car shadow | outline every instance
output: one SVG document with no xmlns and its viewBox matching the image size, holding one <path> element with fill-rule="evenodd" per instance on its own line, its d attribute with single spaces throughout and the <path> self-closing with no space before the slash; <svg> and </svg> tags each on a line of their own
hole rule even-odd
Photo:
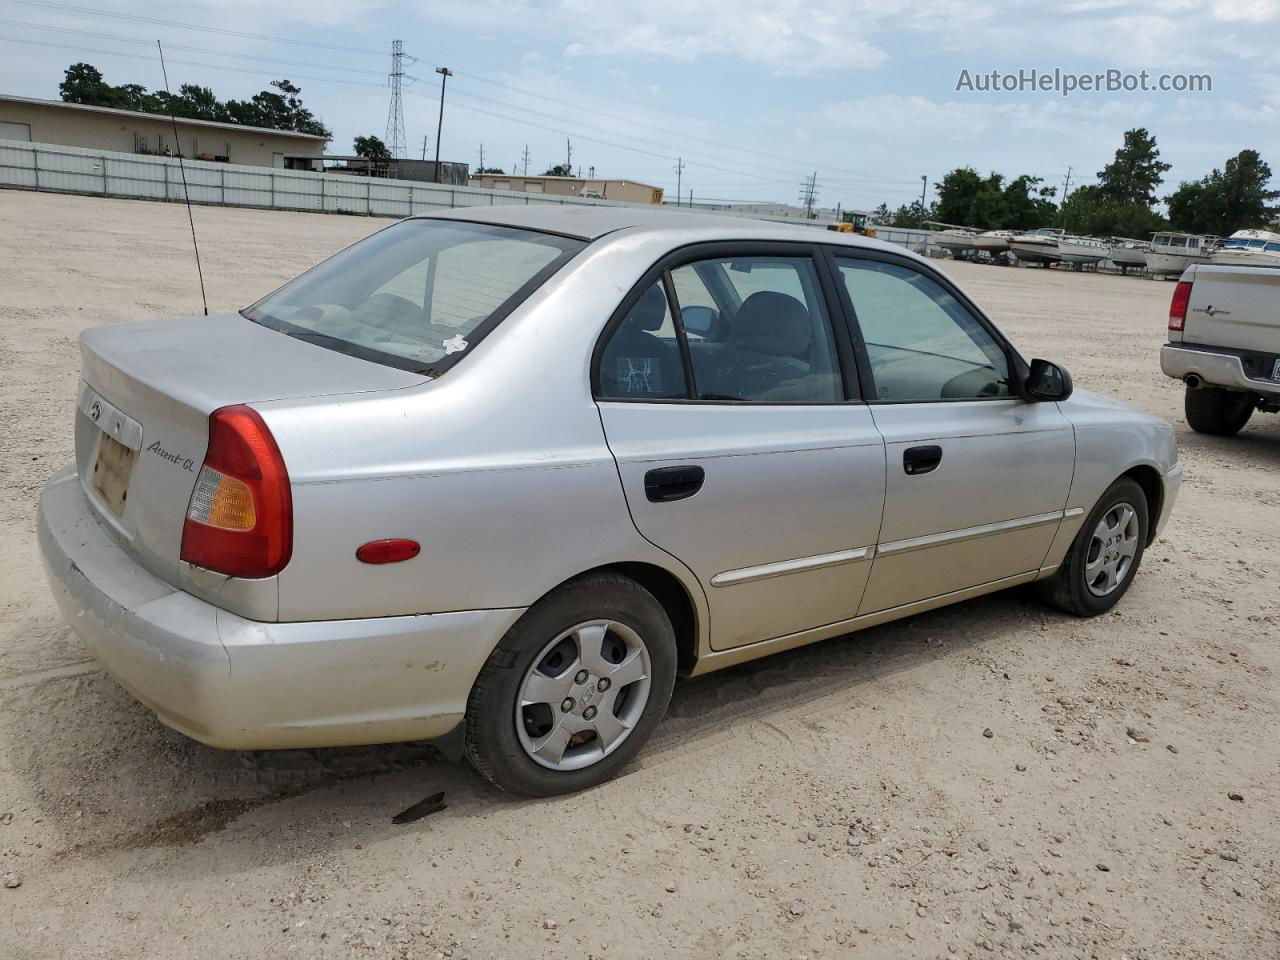
<svg viewBox="0 0 1280 960">
<path fill-rule="evenodd" d="M 1180 421 L 1175 428 L 1175 437 L 1180 453 L 1184 457 L 1204 456 L 1209 459 L 1228 457 L 1237 463 L 1268 469 L 1280 468 L 1280 414 L 1255 413 L 1253 417 L 1240 433 L 1229 437 L 1223 437 L 1197 433 Z"/>
<path fill-rule="evenodd" d="M 449 809 L 419 823 L 479 813 L 498 804 L 526 803 L 492 788 L 464 763 L 450 761 L 427 743 L 280 751 L 223 751 L 205 747 L 164 727 L 105 674 L 98 672 L 18 689 L 4 708 L 31 728 L 14 739 L 11 762 L 26 780 L 51 833 L 54 860 L 105 856 L 117 851 L 186 846 L 225 830 L 258 837 L 253 858 L 264 857 L 262 842 L 287 859 L 314 845 L 368 843 L 417 826 L 393 826 L 390 818 L 429 795 L 443 790 Z M 701 741 L 737 724 L 768 720 L 774 713 L 830 698 L 848 698 L 850 690 L 864 685 L 872 698 L 876 681 L 929 660 L 958 656 L 989 641 L 1028 630 L 1028 625 L 1056 617 L 1026 591 L 1014 589 L 678 682 L 668 714 L 644 752 L 620 776 L 635 774 L 662 756 L 698 748 Z"/>
</svg>

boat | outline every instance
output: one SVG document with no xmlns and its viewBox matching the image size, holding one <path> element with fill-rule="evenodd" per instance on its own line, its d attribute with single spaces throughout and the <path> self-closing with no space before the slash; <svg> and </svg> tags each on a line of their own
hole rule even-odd
<svg viewBox="0 0 1280 960">
<path fill-rule="evenodd" d="M 1068 235 L 1063 235 L 1058 240 L 1058 254 L 1061 260 L 1077 266 L 1096 263 L 1108 257 L 1111 252 L 1111 246 L 1106 242 L 1097 238 Z"/>
<path fill-rule="evenodd" d="M 1221 242 L 1214 236 L 1177 233 L 1158 233 L 1153 236 L 1150 249 L 1145 255 L 1147 267 L 1153 275 L 1160 277 L 1179 275 L 1191 264 L 1208 262 L 1211 251 Z"/>
<path fill-rule="evenodd" d="M 1048 265 L 1061 260 L 1058 250 L 1058 240 L 1065 234 L 1064 230 L 1057 228 L 1041 228 L 1029 233 L 1020 233 L 1009 238 L 1009 247 L 1014 256 L 1021 261 Z"/>
<path fill-rule="evenodd" d="M 1121 237 L 1112 237 L 1110 241 L 1111 247 L 1110 260 L 1125 273 L 1131 268 L 1146 268 L 1146 253 L 1150 250 L 1151 244 L 1147 241 Z"/>
<path fill-rule="evenodd" d="M 1010 247 L 1010 239 L 1015 235 L 1015 231 L 1003 230 L 992 230 L 977 234 L 973 239 L 974 246 L 980 252 L 995 255 L 1009 251 Z"/>
<path fill-rule="evenodd" d="M 1270 231 L 1255 229 L 1238 230 L 1225 240 L 1222 245 L 1211 252 L 1209 260 L 1214 264 L 1256 266 L 1280 266 L 1280 234 Z"/>
<path fill-rule="evenodd" d="M 967 255 L 971 255 L 975 250 L 974 238 L 976 237 L 976 231 L 966 228 L 951 228 L 933 233 L 929 239 L 938 246 L 950 251 L 957 258 Z"/>
</svg>

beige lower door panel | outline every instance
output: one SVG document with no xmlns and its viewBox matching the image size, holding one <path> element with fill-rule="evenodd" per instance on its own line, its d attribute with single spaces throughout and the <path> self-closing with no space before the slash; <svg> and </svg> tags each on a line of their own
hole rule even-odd
<svg viewBox="0 0 1280 960">
<path fill-rule="evenodd" d="M 1060 513 L 1030 519 L 1023 525 L 976 535 L 968 534 L 951 542 L 894 550 L 891 544 L 882 545 L 885 551 L 875 558 L 864 596 L 862 612 L 876 611 L 917 601 L 924 594 L 935 595 L 948 593 L 1009 576 L 1009 571 L 1030 571 L 1038 568 L 1062 520 Z M 921 584 L 928 584 L 927 590 L 921 590 Z"/>
</svg>

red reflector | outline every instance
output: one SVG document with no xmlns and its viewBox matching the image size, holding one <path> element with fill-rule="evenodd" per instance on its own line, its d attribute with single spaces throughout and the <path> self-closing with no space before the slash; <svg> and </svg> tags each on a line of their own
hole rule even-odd
<svg viewBox="0 0 1280 960">
<path fill-rule="evenodd" d="M 1179 281 L 1174 290 L 1169 311 L 1168 329 L 1172 331 L 1180 331 L 1184 329 L 1192 287 L 1192 281 Z"/>
<path fill-rule="evenodd" d="M 400 562 L 411 559 L 419 554 L 421 548 L 418 542 L 410 539 L 383 539 L 369 542 L 359 547 L 356 552 L 357 559 L 366 564 L 384 564 Z"/>
</svg>

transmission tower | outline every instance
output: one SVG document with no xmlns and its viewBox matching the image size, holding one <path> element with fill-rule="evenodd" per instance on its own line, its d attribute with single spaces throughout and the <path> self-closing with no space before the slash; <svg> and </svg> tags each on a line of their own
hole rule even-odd
<svg viewBox="0 0 1280 960">
<path fill-rule="evenodd" d="M 395 39 L 392 43 L 392 67 L 389 77 L 389 84 L 392 91 L 386 126 L 386 144 L 393 158 L 403 158 L 407 150 L 407 144 L 404 123 L 402 99 L 403 59 L 403 42 Z"/>
<path fill-rule="evenodd" d="M 809 177 L 805 178 L 801 185 L 800 202 L 804 206 L 807 219 L 814 219 L 813 209 L 817 191 L 817 173 L 815 172 Z"/>
</svg>

